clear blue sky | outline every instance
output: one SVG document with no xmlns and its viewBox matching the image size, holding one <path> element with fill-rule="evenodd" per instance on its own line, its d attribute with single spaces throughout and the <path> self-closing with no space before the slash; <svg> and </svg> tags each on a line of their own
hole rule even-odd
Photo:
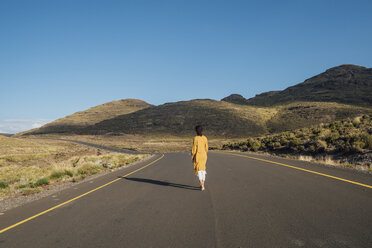
<svg viewBox="0 0 372 248">
<path fill-rule="evenodd" d="M 372 67 L 372 1 L 312 0 L 272 1 L 223 1 L 183 0 L 116 1 L 104 0 L 99 1 L 59 0 L 32 1 L 2 0 L 0 6 L 0 131 L 8 131 L 17 121 L 34 125 L 36 121 L 49 121 L 108 101 L 126 98 L 138 98 L 154 104 L 198 98 L 220 99 L 232 93 L 239 93 L 246 97 L 271 90 L 279 90 L 300 82 L 331 67 L 347 63 Z"/>
</svg>

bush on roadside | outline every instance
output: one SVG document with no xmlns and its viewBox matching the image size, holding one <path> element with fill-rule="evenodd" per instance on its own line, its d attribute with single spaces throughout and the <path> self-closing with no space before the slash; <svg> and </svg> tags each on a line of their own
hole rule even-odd
<svg viewBox="0 0 372 248">
<path fill-rule="evenodd" d="M 62 171 L 54 171 L 54 173 L 53 171 L 49 177 L 50 179 L 55 180 L 61 180 L 64 175 L 64 172 Z"/>
<path fill-rule="evenodd" d="M 36 187 L 40 186 L 47 185 L 50 183 L 49 179 L 48 179 L 44 177 L 45 178 L 42 178 L 38 180 L 34 183 L 33 182 L 32 187 Z"/>
<path fill-rule="evenodd" d="M 0 181 L 0 189 L 4 189 L 8 187 L 9 185 L 10 184 L 4 181 Z"/>
<path fill-rule="evenodd" d="M 63 170 L 53 171 L 49 177 L 52 180 L 56 180 L 58 181 L 62 179 L 67 176 L 68 177 L 73 177 L 73 172 L 70 170 L 64 169 L 66 170 Z"/>
<path fill-rule="evenodd" d="M 285 153 L 306 154 L 311 155 L 336 153 L 339 154 L 353 154 L 366 152 L 372 150 L 372 121 L 371 115 L 364 115 L 361 117 L 341 121 L 337 121 L 327 124 L 321 124 L 315 127 L 309 128 L 305 128 L 262 137 L 248 138 L 246 142 L 235 143 L 223 145 L 223 149 L 247 151 L 262 151 L 274 153 L 274 152 Z"/>
</svg>

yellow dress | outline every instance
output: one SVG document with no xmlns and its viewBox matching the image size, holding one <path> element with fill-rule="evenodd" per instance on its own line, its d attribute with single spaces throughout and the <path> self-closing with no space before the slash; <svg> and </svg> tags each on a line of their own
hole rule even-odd
<svg viewBox="0 0 372 248">
<path fill-rule="evenodd" d="M 201 136 L 195 136 L 193 140 L 192 153 L 193 158 L 194 156 L 194 171 L 196 175 L 198 171 L 202 170 L 206 171 L 206 166 L 208 147 L 208 142 L 207 138 L 203 135 Z"/>
</svg>

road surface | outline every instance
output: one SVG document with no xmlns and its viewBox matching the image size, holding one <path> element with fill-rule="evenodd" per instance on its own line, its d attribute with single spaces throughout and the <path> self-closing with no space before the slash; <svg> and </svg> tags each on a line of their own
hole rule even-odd
<svg viewBox="0 0 372 248">
<path fill-rule="evenodd" d="M 172 153 L 155 156 L 152 160 L 161 159 L 151 165 L 148 161 L 93 179 L 39 200 L 8 211 L 0 216 L 0 231 L 18 222 L 18 225 L 0 233 L 0 248 L 44 247 L 223 247 L 372 247 L 372 187 L 372 176 L 347 170 L 325 167 L 304 162 L 257 155 L 241 154 L 276 162 L 281 164 L 239 156 L 231 153 L 209 152 L 207 167 L 206 192 L 199 191 L 197 178 L 193 173 L 190 154 L 184 153 Z M 113 182 L 84 196 L 80 195 L 109 182 Z M 62 205 L 44 213 L 42 212 L 62 203 Z M 138 171 L 120 179 L 123 176 L 138 169 Z M 77 196 L 82 196 L 67 203 L 65 202 Z"/>
</svg>

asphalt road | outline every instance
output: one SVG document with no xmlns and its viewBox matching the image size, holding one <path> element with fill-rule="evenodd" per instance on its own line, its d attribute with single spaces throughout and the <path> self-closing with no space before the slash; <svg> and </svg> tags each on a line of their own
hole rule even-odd
<svg viewBox="0 0 372 248">
<path fill-rule="evenodd" d="M 362 186 L 276 164 L 218 152 L 209 152 L 207 167 L 206 192 L 199 191 L 197 178 L 193 173 L 190 157 L 187 153 L 169 153 L 155 163 L 130 175 L 71 202 L 6 231 L 0 234 L 0 247 L 8 248 L 17 247 L 154 247 L 338 247 L 372 247 L 372 189 Z M 133 171 L 150 162 L 149 161 L 105 175 L 67 189 L 53 195 L 8 211 L 0 216 L 0 230 Z M 365 184 L 372 185 L 372 176 L 351 171 L 320 166 L 298 161 L 266 157 L 255 156 L 323 173 L 329 175 Z M 157 155 L 153 160 L 161 156 Z"/>
</svg>

